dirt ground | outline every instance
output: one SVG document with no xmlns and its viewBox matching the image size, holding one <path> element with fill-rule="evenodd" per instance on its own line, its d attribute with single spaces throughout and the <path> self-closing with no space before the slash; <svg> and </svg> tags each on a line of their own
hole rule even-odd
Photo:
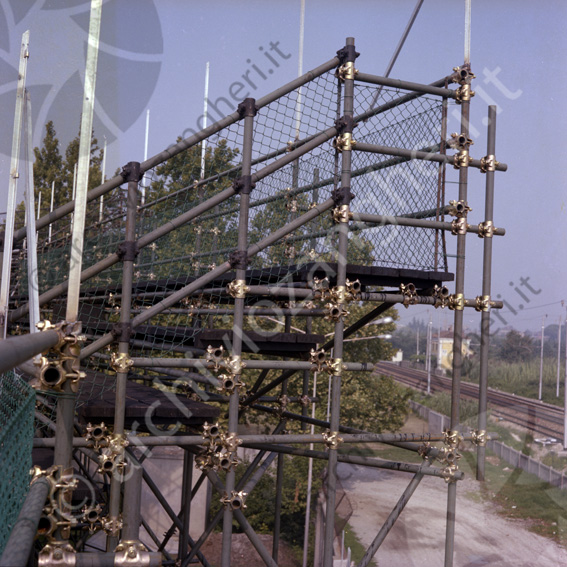
<svg viewBox="0 0 567 567">
<path fill-rule="evenodd" d="M 454 563 L 455 567 L 478 567 L 486 565 L 502 567 L 515 567 L 554 566 L 567 564 L 567 550 L 548 539 L 528 531 L 525 522 L 508 519 L 498 514 L 495 505 L 473 497 L 478 491 L 478 483 L 471 478 L 458 482 Z M 443 480 L 435 477 L 425 477 L 410 500 L 398 521 L 394 526 L 375 556 L 375 561 L 379 567 L 397 566 L 414 567 L 426 565 L 439 566 L 444 564 L 444 549 L 446 522 L 447 486 Z M 339 472 L 343 486 L 350 498 L 354 511 L 349 523 L 363 545 L 368 547 L 411 479 L 413 475 L 344 464 L 340 464 Z M 423 421 L 408 424 L 407 429 L 421 433 Z"/>
</svg>

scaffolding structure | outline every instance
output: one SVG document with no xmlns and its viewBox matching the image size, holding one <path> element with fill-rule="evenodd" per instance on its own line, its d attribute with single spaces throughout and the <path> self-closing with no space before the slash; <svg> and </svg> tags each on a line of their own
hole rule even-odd
<svg viewBox="0 0 567 567">
<path fill-rule="evenodd" d="M 453 564 L 456 493 L 461 475 L 457 463 L 461 435 L 459 409 L 464 309 L 482 312 L 479 429 L 468 439 L 478 446 L 478 479 L 484 476 L 488 347 L 490 311 L 503 305 L 490 297 L 492 236 L 505 234 L 493 224 L 494 174 L 507 168 L 495 158 L 496 108 L 489 108 L 487 155 L 478 160 L 470 156 L 469 124 L 473 74 L 468 63 L 428 85 L 375 76 L 357 70 L 354 40 L 350 38 L 332 59 L 261 99 L 245 98 L 234 113 L 145 161 L 128 163 L 120 174 L 88 192 L 80 281 L 74 291 L 79 297 L 77 323 L 65 320 L 73 242 L 69 227 L 76 204 L 72 201 L 36 220 L 38 301 L 42 315 L 41 332 L 34 332 L 26 320 L 33 302 L 29 289 L 25 227 L 13 232 L 14 250 L 5 324 L 12 337 L 0 342 L 1 372 L 18 367 L 36 388 L 33 448 L 53 449 L 53 467 L 36 469 L 25 502 L 15 502 L 8 524 L 20 536 L 8 538 L 0 565 L 26 564 L 37 532 L 44 543 L 34 560 L 40 565 L 210 565 L 201 547 L 214 528 L 222 526 L 221 567 L 229 567 L 235 520 L 268 566 L 278 565 L 279 519 L 284 463 L 278 455 L 295 455 L 326 461 L 325 508 L 333 512 L 337 505 L 337 464 L 347 462 L 410 473 L 413 478 L 358 566 L 369 564 L 424 476 L 435 476 L 448 487 L 447 509 L 431 512 L 447 516 L 445 566 Z M 341 387 L 348 372 L 374 372 L 374 363 L 344 357 L 345 340 L 395 305 L 429 305 L 454 311 L 451 429 L 440 436 L 378 433 L 341 424 Z M 182 510 L 175 512 L 144 467 L 139 447 L 175 446 L 184 449 Z M 277 459 L 274 549 L 268 550 L 246 518 L 245 499 Z M 197 486 L 209 482 L 223 505 L 196 541 L 189 535 L 193 465 L 201 470 Z M 465 245 L 469 233 L 484 238 L 484 263 L 481 295 L 464 297 Z M 338 449 L 375 441 L 401 447 L 424 458 L 421 465 L 352 455 Z M 171 529 L 163 537 L 151 532 L 141 510 L 141 483 L 150 487 L 171 518 Z M 141 404 L 153 402 L 148 390 L 185 408 L 145 423 L 141 417 L 133 428 L 132 388 L 139 387 Z M 468 224 L 467 182 L 471 167 L 487 175 L 484 221 Z M 327 421 L 310 416 L 314 373 L 329 377 L 330 407 Z M 76 480 L 73 467 L 100 489 L 79 514 L 72 504 Z M 329 512 L 322 537 L 323 567 L 333 566 L 334 513 Z M 445 202 L 445 166 L 458 168 L 458 198 Z M 257 455 L 237 482 L 238 447 L 254 449 Z M 92 531 L 106 533 L 106 552 L 86 552 L 85 543 Z M 448 105 L 461 106 L 460 133 L 447 136 Z M 273 428 L 269 433 L 242 433 L 243 415 L 249 424 L 259 420 Z M 446 234 L 456 237 L 456 269 L 449 273 Z M 313 332 L 315 321 L 323 318 L 334 326 L 330 339 Z M 174 557 L 165 547 L 174 530 L 179 532 L 179 553 Z M 142 524 L 156 545 L 151 551 L 139 541 Z M 349 306 L 370 306 L 358 320 L 350 319 Z M 104 423 L 85 422 L 105 409 Z M 282 327 L 266 329 L 266 318 L 276 318 Z M 23 477 L 30 462 L 16 459 Z M 90 527 L 89 536 L 78 532 L 77 525 Z M 35 367 L 26 361 L 42 353 Z M 444 284 L 454 279 L 454 293 Z"/>
</svg>

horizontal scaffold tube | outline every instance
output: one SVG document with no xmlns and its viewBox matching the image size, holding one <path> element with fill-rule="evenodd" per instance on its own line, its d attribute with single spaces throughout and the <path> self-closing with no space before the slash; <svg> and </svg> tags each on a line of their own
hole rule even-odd
<svg viewBox="0 0 567 567">
<path fill-rule="evenodd" d="M 430 94 L 448 98 L 456 98 L 456 92 L 455 90 L 434 86 L 394 79 L 358 72 L 355 78 L 356 81 L 379 85 L 405 90 L 413 91 L 425 94 Z"/>
<path fill-rule="evenodd" d="M 211 362 L 201 359 L 173 358 L 143 358 L 133 357 L 131 359 L 133 367 L 148 368 L 155 367 L 166 368 L 187 368 L 212 369 L 220 367 L 226 369 L 230 369 L 230 361 Z M 309 361 L 277 360 L 246 360 L 242 362 L 243 367 L 249 369 L 270 369 L 309 370 L 318 368 Z M 343 370 L 352 371 L 373 371 L 375 367 L 373 363 L 351 363 L 343 362 Z"/>
<path fill-rule="evenodd" d="M 352 147 L 357 151 L 375 153 L 383 155 L 390 155 L 440 163 L 455 164 L 455 156 L 451 155 L 431 153 L 417 150 L 411 150 L 373 144 L 369 144 L 361 142 Z M 469 166 L 481 169 L 484 165 L 480 160 L 470 158 L 468 162 Z M 496 171 L 507 172 L 507 164 L 497 162 L 495 167 Z"/>
<path fill-rule="evenodd" d="M 425 475 L 444 478 L 445 474 L 442 470 L 425 465 L 384 460 L 360 456 L 339 454 L 338 461 L 341 462 L 382 469 L 392 470 L 411 473 L 420 473 Z M 320 451 L 298 448 L 294 448 L 286 446 L 260 443 L 256 444 L 243 444 L 243 446 L 261 450 L 265 450 L 294 455 L 319 459 L 324 460 L 328 460 L 329 453 Z M 460 471 L 455 471 L 454 476 L 455 480 L 462 480 L 464 477 L 464 473 Z"/>
<path fill-rule="evenodd" d="M 451 222 L 446 222 L 401 216 L 383 215 L 378 215 L 355 212 L 351 212 L 352 220 L 375 224 L 384 226 L 388 225 L 427 228 L 444 230 L 449 231 L 453 231 L 453 226 Z M 466 231 L 477 234 L 483 229 L 478 225 L 467 225 Z M 505 229 L 501 228 L 494 228 L 493 234 L 499 236 L 505 235 Z"/>
<path fill-rule="evenodd" d="M 417 443 L 444 442 L 446 436 L 442 435 L 425 434 L 393 433 L 382 434 L 363 432 L 365 433 L 341 433 L 342 442 L 349 444 L 354 443 Z M 327 434 L 297 434 L 263 435 L 239 435 L 238 439 L 242 441 L 242 445 L 250 445 L 262 443 L 294 444 L 327 443 Z M 166 435 L 143 437 L 135 435 L 128 435 L 128 440 L 130 448 L 134 446 L 193 446 L 202 445 L 205 441 L 203 437 L 195 435 Z M 54 447 L 55 437 L 51 438 L 34 438 L 34 447 Z M 88 447 L 88 440 L 83 437 L 74 437 L 73 442 L 73 447 Z M 465 437 L 465 440 L 470 440 L 470 437 Z"/>
<path fill-rule="evenodd" d="M 57 345 L 61 339 L 61 335 L 56 330 L 46 330 L 48 331 L 38 332 L 12 337 L 6 339 L 0 340 L 0 373 L 6 372 L 27 361 L 37 355 Z"/>
</svg>

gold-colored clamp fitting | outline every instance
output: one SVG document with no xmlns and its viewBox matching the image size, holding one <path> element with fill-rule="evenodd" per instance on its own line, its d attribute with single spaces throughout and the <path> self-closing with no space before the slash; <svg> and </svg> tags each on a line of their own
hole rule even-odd
<svg viewBox="0 0 567 567">
<path fill-rule="evenodd" d="M 336 358 L 331 362 L 330 360 L 327 364 L 327 369 L 330 374 L 336 376 L 341 376 L 344 369 L 345 369 L 342 358 Z"/>
<path fill-rule="evenodd" d="M 477 296 L 475 299 L 475 310 L 478 312 L 486 312 L 490 311 L 491 305 L 492 307 L 490 295 L 485 295 L 483 296 Z"/>
<path fill-rule="evenodd" d="M 70 510 L 71 492 L 78 486 L 78 481 L 73 474 L 73 469 L 63 470 L 62 466 L 53 466 L 45 470 L 40 469 L 38 466 L 34 466 L 31 472 L 32 476 L 32 483 L 36 482 L 38 478 L 43 477 L 48 481 L 49 485 L 48 497 L 43 508 L 42 516 L 44 520 L 42 523 L 45 527 L 42 534 L 49 537 L 57 530 L 59 530 L 62 538 L 69 539 L 71 527 L 77 523 L 77 520 L 71 515 Z"/>
<path fill-rule="evenodd" d="M 319 372 L 327 365 L 327 355 L 323 349 L 317 351 L 311 348 L 309 361 L 312 365 L 312 370 L 315 370 Z"/>
<path fill-rule="evenodd" d="M 220 500 L 223 505 L 232 509 L 233 510 L 238 510 L 247 508 L 245 502 L 247 495 L 248 494 L 242 491 L 237 492 L 235 491 L 231 491 L 231 495 L 225 494 Z"/>
<path fill-rule="evenodd" d="M 459 311 L 464 310 L 465 304 L 465 299 L 463 294 L 459 293 L 460 294 L 452 294 L 448 299 L 448 306 L 450 310 L 455 310 Z"/>
<path fill-rule="evenodd" d="M 65 541 L 51 541 L 42 548 L 38 555 L 38 567 L 74 567 L 76 564 L 76 553 L 71 544 Z"/>
<path fill-rule="evenodd" d="M 444 444 L 450 447 L 456 448 L 460 444 L 462 440 L 462 436 L 460 434 L 457 430 L 451 430 L 447 429 L 443 431 Z"/>
<path fill-rule="evenodd" d="M 324 299 L 328 297 L 329 289 L 329 278 L 327 277 L 320 279 L 314 276 L 311 286 L 313 291 L 318 299 Z"/>
<path fill-rule="evenodd" d="M 227 291 L 233 298 L 237 298 L 241 299 L 245 297 L 250 288 L 246 284 L 245 280 L 234 280 L 227 285 Z"/>
<path fill-rule="evenodd" d="M 481 165 L 480 169 L 481 173 L 492 172 L 496 171 L 496 167 L 500 163 L 496 160 L 494 155 L 488 155 L 480 159 Z"/>
<path fill-rule="evenodd" d="M 99 503 L 94 506 L 90 506 L 86 505 L 82 508 L 82 514 L 81 518 L 85 523 L 89 524 L 89 532 L 94 533 L 96 529 L 96 525 L 100 520 L 101 515 L 102 511 L 102 507 Z"/>
<path fill-rule="evenodd" d="M 96 450 L 98 450 L 108 446 L 109 441 L 107 436 L 108 432 L 106 425 L 102 422 L 98 425 L 93 425 L 89 422 L 86 429 L 85 437 L 88 443 L 88 446 Z"/>
<path fill-rule="evenodd" d="M 347 290 L 346 286 L 336 286 L 331 289 L 330 296 L 331 301 L 338 304 L 345 304 L 347 301 Z"/>
<path fill-rule="evenodd" d="M 451 133 L 451 140 L 447 141 L 449 146 L 454 149 L 467 149 L 474 144 L 473 140 L 463 133 L 459 134 L 460 133 Z"/>
<path fill-rule="evenodd" d="M 455 169 L 458 169 L 468 167 L 471 159 L 469 153 L 467 149 L 463 149 L 453 156 L 453 165 Z"/>
<path fill-rule="evenodd" d="M 474 445 L 481 446 L 486 446 L 487 442 L 487 434 L 486 430 L 475 430 L 471 432 L 472 438 L 472 442 Z"/>
<path fill-rule="evenodd" d="M 335 223 L 345 223 L 349 222 L 352 218 L 352 212 L 350 212 L 349 205 L 343 205 L 333 208 L 332 211 L 333 219 Z"/>
<path fill-rule="evenodd" d="M 222 431 L 218 422 L 214 424 L 209 424 L 206 421 L 203 426 L 203 431 L 202 435 L 204 439 L 216 439 L 222 436 Z"/>
<path fill-rule="evenodd" d="M 281 394 L 278 398 L 278 406 L 279 404 L 278 412 L 280 416 L 287 410 L 287 407 L 290 401 L 290 399 L 287 395 L 283 394 Z"/>
<path fill-rule="evenodd" d="M 336 450 L 343 441 L 344 441 L 342 437 L 340 437 L 338 432 L 327 431 L 322 434 L 326 445 L 328 449 L 332 449 Z"/>
<path fill-rule="evenodd" d="M 360 280 L 356 280 L 352 282 L 348 279 L 346 280 L 347 301 L 356 301 L 360 298 L 361 290 L 361 285 Z"/>
<path fill-rule="evenodd" d="M 242 360 L 240 356 L 234 355 L 226 362 L 227 369 L 234 375 L 241 375 L 242 371 L 246 366 L 246 365 Z"/>
<path fill-rule="evenodd" d="M 347 311 L 343 304 L 332 303 L 328 303 L 324 305 L 327 312 L 325 316 L 326 320 L 334 321 L 336 322 L 347 317 L 349 315 L 349 311 Z"/>
<path fill-rule="evenodd" d="M 470 101 L 472 97 L 474 97 L 476 93 L 471 89 L 471 85 L 468 83 L 464 83 L 460 87 L 456 89 L 455 94 L 456 92 L 456 100 L 457 104 Z"/>
<path fill-rule="evenodd" d="M 343 81 L 348 80 L 354 80 L 357 75 L 358 75 L 359 71 L 355 69 L 354 62 L 348 61 L 344 63 L 344 64 L 337 68 L 336 75 L 339 79 Z"/>
<path fill-rule="evenodd" d="M 441 470 L 441 475 L 444 479 L 447 484 L 454 483 L 456 480 L 456 474 L 459 470 L 457 465 L 448 465 Z"/>
<path fill-rule="evenodd" d="M 114 567 L 134 567 L 150 565 L 150 557 L 146 548 L 140 541 L 130 541 L 124 540 L 119 543 L 115 549 Z"/>
<path fill-rule="evenodd" d="M 211 346 L 213 345 L 208 345 L 205 356 L 207 363 L 210 363 L 214 364 L 214 370 L 217 371 L 219 370 L 220 366 L 224 361 L 224 349 L 222 345 L 215 347 Z"/>
<path fill-rule="evenodd" d="M 234 377 L 235 376 L 222 374 L 218 376 L 220 384 L 215 388 L 220 392 L 228 394 L 232 394 L 236 389 L 244 387 L 244 383 Z"/>
<path fill-rule="evenodd" d="M 472 208 L 468 205 L 466 201 L 462 200 L 457 201 L 452 199 L 449 203 L 450 207 L 448 213 L 458 218 L 466 217 L 468 213 L 472 211 Z"/>
<path fill-rule="evenodd" d="M 110 517 L 105 517 L 101 519 L 101 525 L 104 532 L 108 535 L 112 537 L 118 537 L 123 526 L 123 521 L 121 516 L 112 518 Z"/>
<path fill-rule="evenodd" d="M 466 217 L 460 217 L 451 221 L 451 233 L 454 235 L 462 235 L 466 234 L 468 229 L 470 225 L 466 221 Z"/>
<path fill-rule="evenodd" d="M 306 394 L 305 394 L 300 397 L 300 402 L 303 407 L 309 407 L 309 406 L 311 402 L 310 397 Z"/>
<path fill-rule="evenodd" d="M 418 303 L 417 295 L 417 291 L 415 285 L 411 283 L 406 284 L 402 283 L 399 288 L 401 293 L 404 297 L 402 303 L 407 309 L 410 305 L 414 305 Z"/>
<path fill-rule="evenodd" d="M 450 293 L 446 286 L 442 286 L 435 284 L 433 292 L 433 295 L 435 299 L 434 308 L 445 308 L 448 304 L 448 300 Z"/>
<path fill-rule="evenodd" d="M 496 229 L 492 221 L 489 220 L 479 223 L 478 228 L 478 238 L 492 238 Z"/>
<path fill-rule="evenodd" d="M 346 132 L 339 135 L 333 140 L 333 147 L 340 152 L 347 151 L 351 151 L 356 144 L 356 140 L 354 140 L 351 132 Z"/>
<path fill-rule="evenodd" d="M 225 448 L 232 453 L 237 451 L 238 446 L 242 445 L 242 441 L 234 432 L 228 435 L 222 437 L 222 443 Z"/>
<path fill-rule="evenodd" d="M 133 366 L 133 360 L 125 353 L 112 353 L 111 358 L 110 365 L 115 372 L 120 373 L 124 373 L 128 372 L 129 368 Z"/>
</svg>

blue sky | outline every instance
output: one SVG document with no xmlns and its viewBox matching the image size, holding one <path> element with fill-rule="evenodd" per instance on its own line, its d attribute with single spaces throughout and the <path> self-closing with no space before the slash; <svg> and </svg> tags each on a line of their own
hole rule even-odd
<svg viewBox="0 0 567 567">
<path fill-rule="evenodd" d="M 509 303 L 501 314 L 513 327 L 537 329 L 546 313 L 548 323 L 556 323 L 561 311 L 560 301 L 567 298 L 565 153 L 562 149 L 567 120 L 565 55 L 567 46 L 563 23 L 567 20 L 567 3 L 560 1 L 503 0 L 495 1 L 473 0 L 471 63 L 476 76 L 471 123 L 475 144 L 470 154 L 478 158 L 486 154 L 486 129 L 483 122 L 489 103 L 499 106 L 496 158 L 510 165 L 507 174 L 497 174 L 495 225 L 507 228 L 507 236 L 494 241 L 493 298 L 499 294 Z M 249 96 L 260 97 L 297 76 L 300 1 L 109 0 L 104 3 L 100 73 L 97 85 L 98 111 L 94 135 L 108 138 L 108 169 L 109 173 L 130 160 L 143 160 L 146 110 L 150 109 L 149 156 L 165 148 L 188 128 L 193 128 L 201 112 L 206 61 L 210 62 L 210 100 L 229 97 L 229 88 L 255 63 L 268 78 L 258 78 Z M 34 145 L 40 145 L 44 121 L 53 118 L 63 145 L 79 131 L 80 100 L 76 100 L 84 65 L 84 43 L 89 3 L 82 0 L 0 0 L 0 62 L 0 108 L 4 133 L 0 156 L 0 209 L 4 211 L 9 171 L 8 152 L 13 115 L 15 77 L 21 34 L 27 28 L 31 33 L 28 79 L 34 102 L 35 128 Z M 382 74 L 415 6 L 415 0 L 354 0 L 349 2 L 306 0 L 304 71 L 330 59 L 351 35 L 361 55 L 356 66 L 367 73 Z M 391 75 L 403 79 L 429 83 L 446 75 L 463 60 L 464 1 L 426 0 Z M 467 246 L 467 296 L 480 295 L 482 240 L 470 237 Z M 471 222 L 483 221 L 484 176 L 472 170 L 470 186 Z M 272 41 L 286 57 L 277 58 L 280 66 L 267 73 L 270 63 L 264 54 Z M 403 320 L 430 315 L 425 308 L 402 310 Z M 478 314 L 466 312 L 466 324 L 472 328 L 478 326 Z M 455 185 L 448 185 L 448 198 L 454 198 Z M 450 313 L 442 316 L 449 323 L 452 318 Z"/>
</svg>

